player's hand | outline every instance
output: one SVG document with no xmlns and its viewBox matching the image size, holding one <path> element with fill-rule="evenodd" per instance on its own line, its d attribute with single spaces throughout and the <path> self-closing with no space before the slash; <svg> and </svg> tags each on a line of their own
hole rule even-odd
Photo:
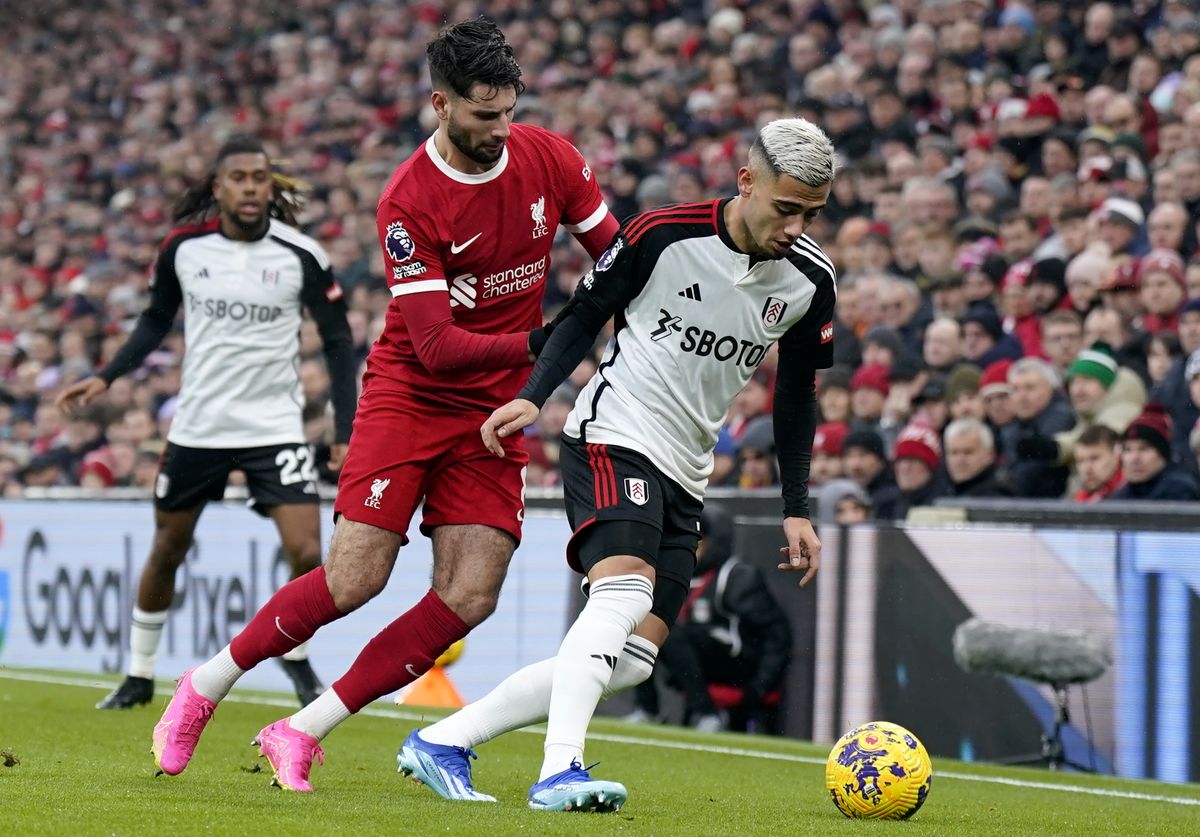
<svg viewBox="0 0 1200 837">
<path fill-rule="evenodd" d="M 535 422 L 540 412 L 539 408 L 529 400 L 516 399 L 499 408 L 481 425 L 481 435 L 485 447 L 494 454 L 502 458 L 506 455 L 500 440 L 519 431 Z"/>
<path fill-rule="evenodd" d="M 330 445 L 328 464 L 329 471 L 339 471 L 345 460 L 348 450 L 348 444 L 343 443 L 339 444 Z"/>
<path fill-rule="evenodd" d="M 786 571 L 805 571 L 799 583 L 800 588 L 806 586 L 819 569 L 821 544 L 815 533 L 811 523 L 808 519 L 797 517 L 788 517 L 784 519 L 783 528 L 789 546 L 780 548 L 780 553 L 788 560 L 778 565 L 778 569 Z"/>
<path fill-rule="evenodd" d="M 98 376 L 91 376 L 68 386 L 61 391 L 56 398 L 54 403 L 64 413 L 69 415 L 76 405 L 74 402 L 78 401 L 78 406 L 85 406 L 105 392 L 108 388 L 108 383 Z"/>
</svg>

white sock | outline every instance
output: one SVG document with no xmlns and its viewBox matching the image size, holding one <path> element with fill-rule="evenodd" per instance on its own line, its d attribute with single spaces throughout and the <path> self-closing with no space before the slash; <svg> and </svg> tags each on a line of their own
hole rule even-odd
<svg viewBox="0 0 1200 837">
<path fill-rule="evenodd" d="M 510 676 L 485 696 L 421 731 L 419 736 L 429 743 L 470 748 L 476 747 L 508 732 L 547 720 L 552 687 L 555 658 L 550 658 L 527 666 Z M 606 700 L 617 692 L 639 684 L 651 675 L 658 648 L 650 641 L 637 636 L 630 636 L 601 698 Z"/>
<path fill-rule="evenodd" d="M 334 689 L 329 688 L 314 701 L 290 717 L 289 723 L 292 728 L 310 735 L 320 740 L 326 736 L 338 725 L 352 714 L 339 697 Z"/>
<path fill-rule="evenodd" d="M 575 761 L 582 762 L 586 732 L 595 708 L 614 673 L 617 661 L 629 637 L 649 612 L 653 601 L 653 584 L 640 574 L 605 577 L 591 585 L 588 602 L 564 638 L 556 658 L 544 750 L 544 760 L 539 781 L 566 769 Z"/>
<path fill-rule="evenodd" d="M 658 648 L 650 640 L 632 634 L 627 641 L 608 684 L 604 691 L 601 699 L 606 700 L 619 692 L 642 683 L 650 677 L 655 666 Z"/>
<path fill-rule="evenodd" d="M 144 611 L 135 605 L 132 610 L 132 616 L 130 628 L 130 658 L 127 673 L 131 676 L 152 679 L 154 675 L 157 652 L 163 628 L 169 614 L 168 610 L 153 612 Z"/>
<path fill-rule="evenodd" d="M 282 655 L 282 659 L 292 661 L 302 661 L 308 659 L 308 643 L 307 641 L 300 644 L 290 651 Z"/>
<path fill-rule="evenodd" d="M 193 670 L 192 675 L 192 686 L 200 695 L 216 702 L 222 700 L 245 671 L 239 668 L 234 662 L 228 644 L 210 660 Z"/>
</svg>

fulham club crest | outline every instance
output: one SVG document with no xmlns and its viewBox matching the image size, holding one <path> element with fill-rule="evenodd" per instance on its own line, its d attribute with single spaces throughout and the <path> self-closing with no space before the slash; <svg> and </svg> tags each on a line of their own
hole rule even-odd
<svg viewBox="0 0 1200 837">
<path fill-rule="evenodd" d="M 645 505 L 648 500 L 648 488 L 645 480 L 638 478 L 626 478 L 624 481 L 625 493 L 629 500 L 639 506 Z"/>
<path fill-rule="evenodd" d="M 787 308 L 787 302 L 781 299 L 769 295 L 762 310 L 761 316 L 764 323 L 767 327 L 774 327 L 780 323 Z"/>
</svg>

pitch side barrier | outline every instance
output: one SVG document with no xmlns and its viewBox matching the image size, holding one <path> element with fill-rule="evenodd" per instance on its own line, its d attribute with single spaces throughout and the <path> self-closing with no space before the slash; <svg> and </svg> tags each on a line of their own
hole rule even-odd
<svg viewBox="0 0 1200 837">
<path fill-rule="evenodd" d="M 1106 501 L 1094 504 L 1083 504 L 1071 502 L 1006 498 L 965 500 L 945 498 L 937 501 L 934 509 L 959 512 L 964 522 L 1016 524 L 1044 526 L 1165 531 L 1195 531 L 1200 528 L 1200 503 L 1192 502 L 1144 501 Z"/>
</svg>

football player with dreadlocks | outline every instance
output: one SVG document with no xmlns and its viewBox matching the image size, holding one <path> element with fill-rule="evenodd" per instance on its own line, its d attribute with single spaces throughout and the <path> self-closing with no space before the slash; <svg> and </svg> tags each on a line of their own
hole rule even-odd
<svg viewBox="0 0 1200 837">
<path fill-rule="evenodd" d="M 126 342 L 99 373 L 64 389 L 56 401 L 65 410 L 94 401 L 117 378 L 138 368 L 171 330 L 181 305 L 186 348 L 182 363 L 182 384 L 155 486 L 155 534 L 133 606 L 127 678 L 96 707 L 117 710 L 147 703 L 152 699 L 155 658 L 174 595 L 176 574 L 191 545 L 196 524 L 207 501 L 221 499 L 231 470 L 245 473 L 253 508 L 275 522 L 294 579 L 320 565 L 321 547 L 315 448 L 306 442 L 302 419 L 303 397 L 296 364 L 303 313 L 306 308 L 320 329 L 330 381 L 336 431 L 328 466 L 338 470 L 346 454 L 356 402 L 355 361 L 345 305 L 322 246 L 295 228 L 295 214 L 302 206 L 302 183 L 273 170 L 265 148 L 255 136 L 232 136 L 220 149 L 210 175 L 183 194 L 173 216 L 177 225 L 163 240 L 153 273 L 149 303 Z M 280 657 L 302 704 L 310 703 L 323 689 L 308 660 L 305 642 Z"/>
</svg>

